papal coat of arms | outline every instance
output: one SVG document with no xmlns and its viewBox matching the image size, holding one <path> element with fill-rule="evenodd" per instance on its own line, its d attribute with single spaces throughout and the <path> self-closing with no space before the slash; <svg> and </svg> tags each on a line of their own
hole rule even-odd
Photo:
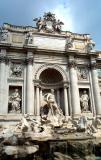
<svg viewBox="0 0 101 160">
<path fill-rule="evenodd" d="M 45 30 L 47 32 L 51 32 L 49 33 L 53 32 L 57 32 L 60 33 L 61 32 L 61 28 L 63 24 L 64 23 L 59 20 L 56 20 L 55 15 L 56 14 L 53 14 L 50 12 L 46 13 L 45 13 L 42 19 L 41 17 L 39 18 L 35 18 L 34 21 L 36 21 L 36 26 L 38 30 L 38 31 Z"/>
</svg>

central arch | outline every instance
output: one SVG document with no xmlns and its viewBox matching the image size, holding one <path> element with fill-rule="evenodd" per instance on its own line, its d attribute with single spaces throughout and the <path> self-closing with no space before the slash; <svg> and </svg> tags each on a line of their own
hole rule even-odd
<svg viewBox="0 0 101 160">
<path fill-rule="evenodd" d="M 35 88 L 36 98 L 35 100 L 37 105 L 37 102 L 39 106 L 39 102 L 37 101 L 40 101 L 45 94 L 50 93 L 51 93 L 52 90 L 54 90 L 53 93 L 54 91 L 55 98 L 58 105 L 61 108 L 65 115 L 67 115 L 69 114 L 64 111 L 68 110 L 68 81 L 67 74 L 63 69 L 61 66 L 53 64 L 45 64 L 41 66 L 40 66 L 36 72 L 35 75 Z M 39 87 L 38 85 L 39 83 Z M 38 97 L 40 98 L 37 98 Z"/>
<path fill-rule="evenodd" d="M 38 80 L 39 80 L 40 74 L 45 70 L 50 69 L 54 69 L 54 70 L 59 72 L 63 78 L 63 81 L 68 81 L 66 72 L 58 65 L 50 64 L 43 64 L 45 65 L 41 65 L 38 69 L 35 74 L 35 79 Z"/>
<path fill-rule="evenodd" d="M 51 68 L 48 68 L 43 71 L 41 73 L 39 77 L 39 78 L 41 81 L 43 83 L 49 85 L 47 84 L 51 84 L 51 85 L 55 83 L 56 85 L 56 83 L 60 83 L 63 82 L 63 78 L 60 72 L 55 69 Z"/>
</svg>

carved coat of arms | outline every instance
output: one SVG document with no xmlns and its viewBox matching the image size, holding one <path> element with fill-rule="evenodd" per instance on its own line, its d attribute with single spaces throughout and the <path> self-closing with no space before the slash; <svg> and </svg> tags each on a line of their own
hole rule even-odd
<svg viewBox="0 0 101 160">
<path fill-rule="evenodd" d="M 51 13 L 51 12 L 47 12 L 49 13 L 45 13 L 42 19 L 41 17 L 39 18 L 35 18 L 34 21 L 36 21 L 36 26 L 38 30 L 38 31 L 45 30 L 47 32 L 51 32 L 49 33 L 53 32 L 57 32 L 60 33 L 61 31 L 61 27 L 63 24 L 64 23 L 59 20 L 56 20 L 55 16 L 56 15 Z"/>
</svg>

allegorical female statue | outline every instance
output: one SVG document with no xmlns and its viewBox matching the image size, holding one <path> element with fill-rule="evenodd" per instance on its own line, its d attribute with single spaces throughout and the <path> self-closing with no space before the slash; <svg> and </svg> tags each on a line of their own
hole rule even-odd
<svg viewBox="0 0 101 160">
<path fill-rule="evenodd" d="M 16 88 L 14 93 L 12 93 L 12 94 L 9 98 L 9 103 L 11 103 L 11 111 L 9 112 L 14 113 L 20 113 L 21 111 L 21 105 L 20 107 L 21 98 L 19 92 L 18 88 L 17 90 Z"/>
<path fill-rule="evenodd" d="M 82 113 L 84 111 L 89 111 L 89 97 L 86 90 L 84 90 L 83 93 L 80 98 L 81 106 Z"/>
</svg>

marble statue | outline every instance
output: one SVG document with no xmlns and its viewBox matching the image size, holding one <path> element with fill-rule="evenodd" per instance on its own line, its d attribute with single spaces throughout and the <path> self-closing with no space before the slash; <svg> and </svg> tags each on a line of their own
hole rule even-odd
<svg viewBox="0 0 101 160">
<path fill-rule="evenodd" d="M 12 108 L 11 109 L 10 113 L 20 113 L 21 111 L 21 106 L 20 101 L 21 103 L 21 97 L 19 93 L 19 90 L 17 89 L 16 88 L 14 93 L 12 93 L 12 94 L 9 98 L 9 103 L 10 103 Z"/>
<path fill-rule="evenodd" d="M 61 27 L 62 29 L 63 22 L 58 19 L 54 26 L 55 30 L 59 32 L 61 32 Z"/>
<path fill-rule="evenodd" d="M 4 29 L 1 29 L 0 37 L 0 41 L 8 41 L 8 30 Z"/>
<path fill-rule="evenodd" d="M 52 125 L 56 126 L 60 126 L 62 123 L 62 121 L 64 117 L 62 111 L 57 104 L 55 98 L 55 96 L 52 90 L 52 93 L 46 93 L 44 96 L 44 101 L 47 103 L 44 103 L 45 105 L 41 107 L 41 116 L 43 120 L 45 120 L 49 121 Z"/>
<path fill-rule="evenodd" d="M 41 18 L 37 18 L 33 19 L 33 21 L 37 21 L 36 24 L 37 29 L 38 27 L 38 31 L 41 31 L 41 29 L 45 28 L 45 24 L 44 20 L 40 17 Z"/>
<path fill-rule="evenodd" d="M 81 108 L 82 112 L 87 111 L 89 110 L 89 106 L 88 101 L 89 103 L 89 97 L 86 90 L 84 90 L 83 93 L 80 98 L 81 106 Z"/>
<path fill-rule="evenodd" d="M 32 44 L 33 42 L 33 33 L 32 32 L 28 32 L 26 36 L 27 45 L 28 44 Z"/>
<path fill-rule="evenodd" d="M 38 30 L 39 31 L 43 30 L 51 33 L 53 32 L 57 32 L 60 33 L 61 31 L 61 27 L 62 29 L 63 22 L 58 19 L 59 20 L 56 20 L 55 15 L 56 14 L 53 14 L 50 12 L 46 13 L 45 13 L 42 19 L 40 16 L 40 18 L 36 18 L 32 20 L 35 21 L 36 21 L 36 26 Z"/>
<path fill-rule="evenodd" d="M 66 43 L 66 48 L 65 46 L 66 50 L 67 50 L 73 47 L 73 40 L 72 36 L 69 36 L 69 38 L 67 38 Z"/>
<path fill-rule="evenodd" d="M 87 45 L 87 52 L 89 52 L 93 50 L 95 46 L 95 42 L 92 41 L 94 40 L 90 40 L 89 44 L 88 42 Z"/>
<path fill-rule="evenodd" d="M 18 131 L 25 132 L 30 131 L 29 128 L 30 130 L 30 126 L 25 117 L 24 115 L 21 119 L 20 123 L 19 121 L 15 128 L 15 132 L 20 132 Z"/>
</svg>

